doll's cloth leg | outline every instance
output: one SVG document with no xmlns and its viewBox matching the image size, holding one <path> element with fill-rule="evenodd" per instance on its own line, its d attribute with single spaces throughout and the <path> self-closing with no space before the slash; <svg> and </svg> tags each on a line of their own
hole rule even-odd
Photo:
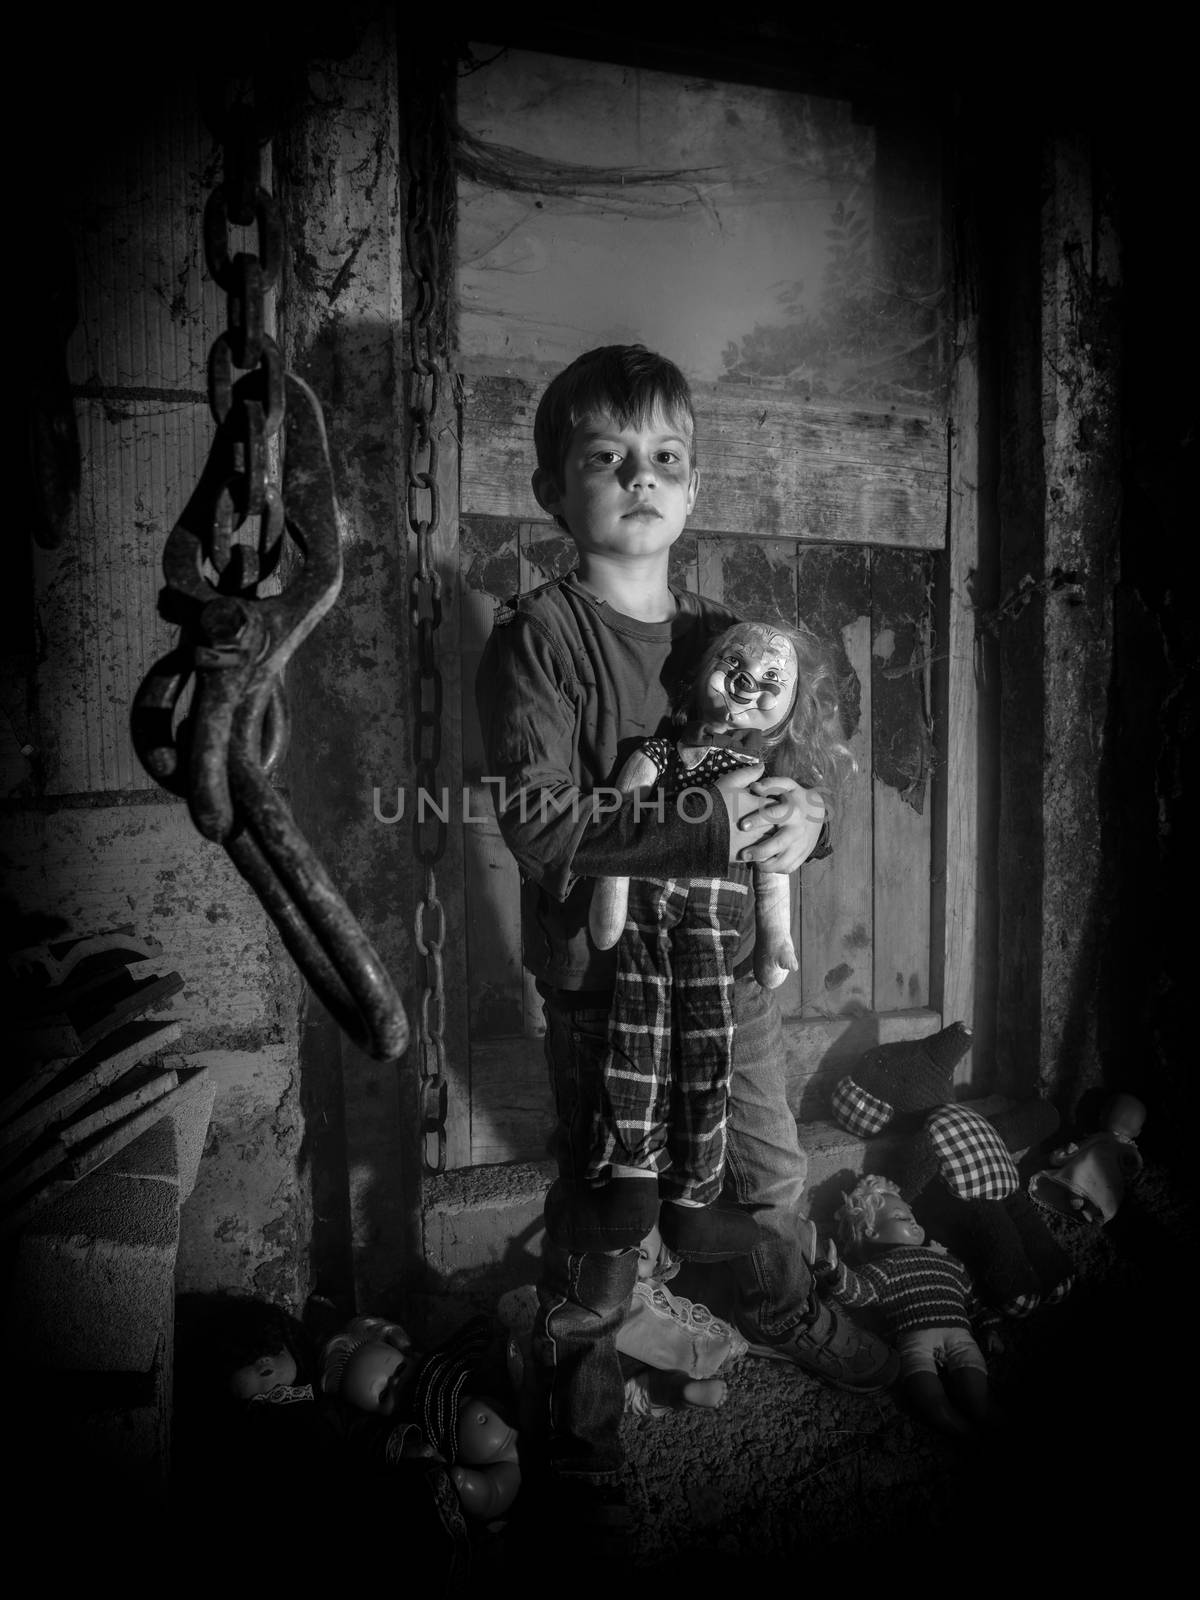
<svg viewBox="0 0 1200 1600">
<path fill-rule="evenodd" d="M 724 1175 L 729 1094 L 733 1059 L 733 967 L 740 938 L 740 921 L 749 889 L 744 883 L 713 879 L 692 882 L 672 939 L 672 982 L 674 1005 L 674 1031 L 671 1058 L 672 1093 L 666 1139 L 670 1159 L 659 1184 L 664 1197 L 710 1206 L 720 1195 Z"/>
<path fill-rule="evenodd" d="M 670 1104 L 672 1057 L 672 942 L 674 930 L 686 907 L 686 888 L 674 880 L 659 881 L 630 880 L 627 922 L 616 949 L 617 971 L 603 1063 L 603 1090 L 600 1135 L 588 1174 L 599 1179 L 612 1164 L 658 1173 L 668 1160 L 666 1145 Z"/>
</svg>

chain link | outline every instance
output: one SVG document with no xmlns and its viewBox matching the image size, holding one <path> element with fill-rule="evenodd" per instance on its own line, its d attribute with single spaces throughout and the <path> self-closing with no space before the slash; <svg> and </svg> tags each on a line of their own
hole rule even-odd
<svg viewBox="0 0 1200 1600">
<path fill-rule="evenodd" d="M 446 1075 L 444 966 L 445 910 L 439 897 L 435 867 L 446 849 L 449 808 L 422 805 L 422 797 L 438 798 L 437 771 L 441 756 L 442 678 L 437 661 L 437 635 L 442 619 L 442 579 L 436 568 L 435 541 L 440 530 L 438 426 L 444 317 L 440 296 L 441 259 L 439 237 L 444 175 L 435 160 L 433 118 L 416 111 L 411 100 L 406 143 L 408 174 L 404 238 L 414 290 L 408 324 L 408 430 L 406 517 L 416 548 L 416 568 L 410 586 L 410 616 L 414 643 L 412 760 L 418 801 L 413 808 L 412 846 L 423 871 L 422 895 L 416 906 L 413 928 L 415 946 L 425 965 L 417 1018 L 422 1163 L 427 1174 L 445 1170 L 447 1148 L 448 1080 Z"/>
<path fill-rule="evenodd" d="M 283 509 L 279 486 L 271 478 L 270 443 L 280 431 L 285 415 L 285 370 L 280 348 L 265 331 L 265 296 L 277 286 L 283 261 L 284 229 L 280 207 L 262 183 L 262 151 L 273 135 L 273 114 L 268 91 L 254 80 L 255 105 L 243 102 L 226 107 L 213 95 L 208 101 L 210 128 L 223 147 L 223 181 L 209 194 L 203 216 L 203 242 L 207 271 L 226 293 L 227 327 L 209 350 L 208 395 L 211 413 L 232 443 L 235 468 L 226 484 L 209 538 L 207 554 L 224 593 L 250 592 L 276 567 L 282 545 Z M 259 253 L 230 252 L 230 226 L 246 228 L 255 225 Z M 249 519 L 258 519 L 256 546 L 234 537 Z"/>
</svg>

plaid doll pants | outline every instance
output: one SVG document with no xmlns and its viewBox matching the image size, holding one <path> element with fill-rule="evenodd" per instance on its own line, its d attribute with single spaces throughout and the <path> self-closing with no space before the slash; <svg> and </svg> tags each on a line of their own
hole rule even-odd
<svg viewBox="0 0 1200 1600">
<path fill-rule="evenodd" d="M 627 921 L 617 948 L 617 972 L 603 1073 L 605 1112 L 589 1174 L 599 1179 L 611 1164 L 657 1172 L 661 1196 L 708 1204 L 718 1199 L 724 1175 L 729 1093 L 733 1062 L 733 969 L 749 884 L 726 879 L 630 880 Z"/>
</svg>

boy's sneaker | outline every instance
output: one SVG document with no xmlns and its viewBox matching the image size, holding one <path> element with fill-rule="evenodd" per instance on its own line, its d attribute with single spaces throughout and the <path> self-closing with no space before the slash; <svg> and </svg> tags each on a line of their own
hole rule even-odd
<svg viewBox="0 0 1200 1600">
<path fill-rule="evenodd" d="M 844 1391 L 863 1394 L 880 1393 L 894 1382 L 899 1373 L 899 1357 L 875 1335 L 857 1327 L 841 1314 L 836 1306 L 817 1297 L 815 1315 L 811 1323 L 798 1325 L 778 1342 L 751 1339 L 748 1352 L 761 1357 L 788 1362 Z"/>
</svg>

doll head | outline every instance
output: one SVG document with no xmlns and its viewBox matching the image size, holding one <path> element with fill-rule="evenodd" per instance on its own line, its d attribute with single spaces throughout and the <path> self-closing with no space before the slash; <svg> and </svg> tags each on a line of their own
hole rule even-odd
<svg viewBox="0 0 1200 1600">
<path fill-rule="evenodd" d="M 872 1249 L 887 1248 L 903 1245 L 920 1246 L 925 1242 L 925 1233 L 895 1184 L 877 1175 L 869 1175 L 862 1178 L 849 1194 L 843 1194 L 843 1203 L 836 1214 L 835 1221 L 843 1248 L 850 1253 L 869 1253 Z"/>
<path fill-rule="evenodd" d="M 313 1362 L 308 1340 L 300 1323 L 281 1307 L 249 1296 L 222 1293 L 182 1295 L 176 1303 L 176 1399 L 181 1412 L 192 1408 L 198 1415 L 256 1399 L 279 1387 L 296 1388 L 310 1383 Z"/>
<path fill-rule="evenodd" d="M 677 716 L 682 723 L 691 715 L 762 733 L 762 747 L 772 752 L 771 770 L 797 777 L 805 786 L 831 792 L 857 765 L 840 733 L 836 680 L 816 638 L 807 629 L 746 621 L 732 626 L 714 640 L 699 663 L 688 704 Z"/>
<path fill-rule="evenodd" d="M 953 1071 L 971 1045 L 971 1030 L 958 1021 L 925 1039 L 889 1042 L 868 1051 L 836 1085 L 831 1105 L 838 1124 L 861 1137 L 870 1137 L 885 1130 L 898 1115 L 927 1111 L 954 1101 Z"/>
<path fill-rule="evenodd" d="M 323 1390 L 364 1411 L 391 1415 L 415 1375 L 416 1361 L 411 1341 L 401 1325 L 378 1318 L 355 1318 L 342 1333 L 329 1340 L 324 1349 L 321 1381 Z"/>
<path fill-rule="evenodd" d="M 1107 1131 L 1127 1140 L 1136 1140 L 1141 1133 L 1145 1120 L 1146 1112 L 1143 1103 L 1133 1096 L 1123 1093 L 1114 1096 L 1105 1109 L 1103 1124 Z"/>
</svg>

